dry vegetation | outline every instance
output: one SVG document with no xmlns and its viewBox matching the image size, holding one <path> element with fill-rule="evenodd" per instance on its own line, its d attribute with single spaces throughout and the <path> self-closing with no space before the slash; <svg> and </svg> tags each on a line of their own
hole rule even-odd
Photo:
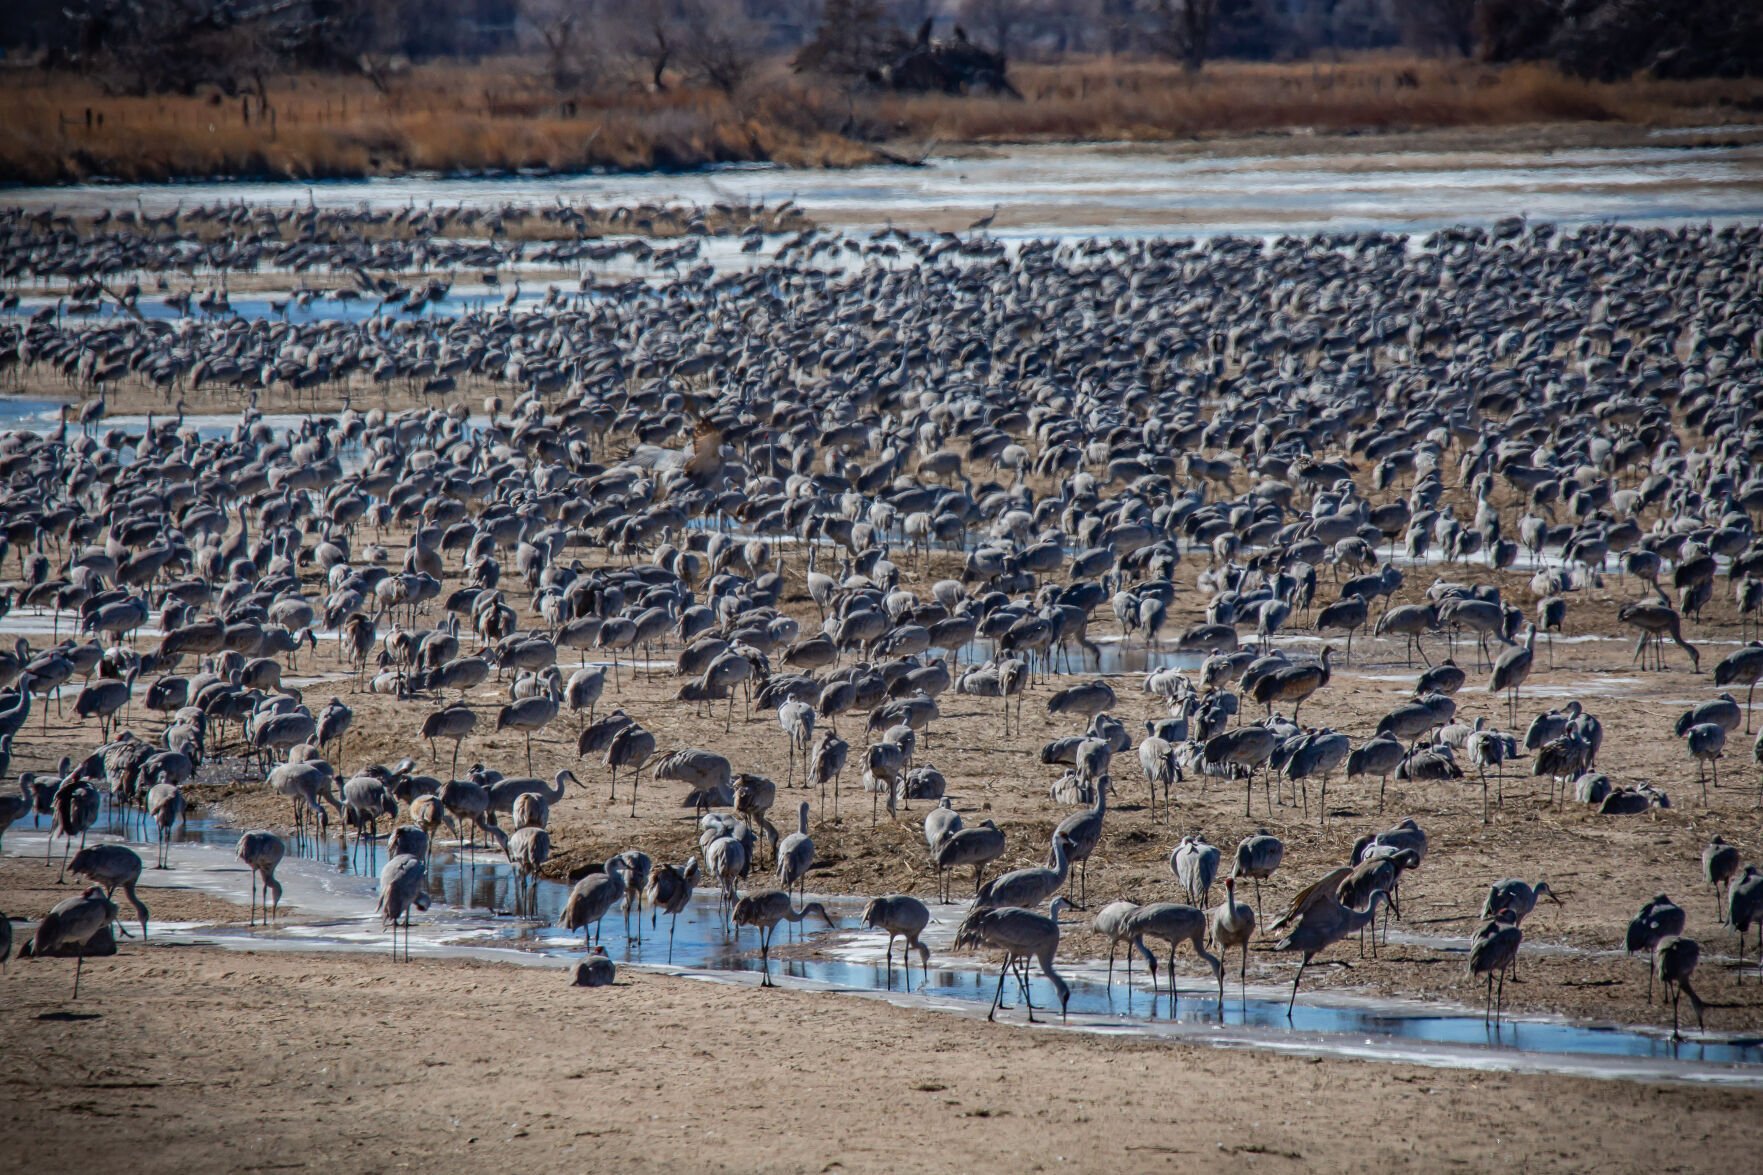
<svg viewBox="0 0 1763 1175">
<path fill-rule="evenodd" d="M 769 161 L 791 166 L 834 167 L 909 159 L 929 144 L 1035 141 L 1172 140 L 1299 131 L 1345 133 L 1554 124 L 1688 125 L 1751 120 L 1763 109 L 1763 81 L 1580 81 L 1543 66 L 1494 67 L 1376 56 L 1338 64 L 1215 63 L 1194 79 L 1166 63 L 1105 58 L 1017 68 L 1014 75 L 1025 99 L 845 93 L 774 67 L 735 95 L 678 87 L 659 93 L 625 88 L 563 97 L 527 61 L 419 66 L 377 89 L 364 77 L 299 74 L 272 81 L 265 110 L 252 98 L 219 95 L 118 97 L 76 76 L 16 70 L 0 80 L 0 179 L 31 183 L 71 182 L 101 177 L 140 182 L 195 177 L 341 178 L 409 172 L 535 169 L 546 171 L 685 169 L 721 162 Z"/>
</svg>

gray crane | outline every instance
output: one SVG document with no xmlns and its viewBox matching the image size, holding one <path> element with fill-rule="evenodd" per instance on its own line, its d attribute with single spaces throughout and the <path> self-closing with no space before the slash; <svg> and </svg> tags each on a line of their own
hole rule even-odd
<svg viewBox="0 0 1763 1175">
<path fill-rule="evenodd" d="M 1082 882 L 1077 903 L 1078 908 L 1087 908 L 1087 863 L 1100 841 L 1107 808 L 1107 797 L 1112 788 L 1111 778 L 1104 776 L 1097 782 L 1095 803 L 1093 808 L 1066 816 L 1055 829 L 1054 838 L 1055 845 L 1062 839 L 1066 842 L 1070 863 L 1082 866 Z M 1066 897 L 1070 900 L 1070 883 L 1068 879 Z"/>
<path fill-rule="evenodd" d="M 1241 951 L 1239 982 L 1246 1002 L 1246 968 L 1249 944 L 1252 939 L 1257 921 L 1257 912 L 1245 903 L 1236 900 L 1235 889 L 1237 876 L 1234 872 L 1225 879 L 1225 897 L 1223 902 L 1208 913 L 1210 936 L 1220 955 L 1219 982 L 1219 996 L 1221 1009 L 1224 997 L 1222 964 L 1233 946 Z"/>
<path fill-rule="evenodd" d="M 1537 632 L 1535 625 L 1528 627 L 1525 644 L 1502 651 L 1494 664 L 1488 687 L 1489 694 L 1506 693 L 1510 723 L 1516 725 L 1518 700 L 1523 685 L 1530 675 L 1534 664 L 1534 648 Z"/>
<path fill-rule="evenodd" d="M 686 909 L 690 902 L 695 882 L 699 874 L 699 860 L 694 856 L 678 866 L 664 863 L 653 871 L 650 877 L 646 897 L 651 911 L 652 927 L 656 926 L 660 913 L 666 913 L 670 916 L 669 957 L 670 962 L 678 915 Z"/>
<path fill-rule="evenodd" d="M 1688 995 L 1697 1018 L 1698 1030 L 1705 1029 L 1703 1002 L 1692 986 L 1691 979 L 1699 962 L 1700 944 L 1695 940 L 1679 936 L 1669 936 L 1659 942 L 1654 954 L 1654 973 L 1661 985 L 1662 992 L 1671 996 L 1673 1011 L 1673 1041 L 1681 1039 L 1679 1009 L 1681 995 Z"/>
<path fill-rule="evenodd" d="M 519 828 L 507 838 L 507 853 L 516 873 L 516 913 L 531 917 L 536 915 L 537 886 L 540 870 L 550 856 L 552 847 L 549 832 L 543 827 L 529 826 Z"/>
<path fill-rule="evenodd" d="M 1729 894 L 1733 876 L 1738 872 L 1741 862 L 1740 854 L 1736 846 L 1729 844 L 1720 835 L 1715 835 L 1704 849 L 1702 855 L 1704 877 L 1713 889 L 1716 903 L 1717 921 L 1723 924 L 1726 920 L 1722 889 L 1724 886 Z"/>
<path fill-rule="evenodd" d="M 1467 963 L 1468 974 L 1472 977 L 1485 976 L 1487 985 L 1484 1021 L 1490 1017 L 1497 1019 L 1503 1006 L 1503 986 L 1508 973 L 1513 972 L 1518 952 L 1523 940 L 1523 933 L 1513 910 L 1503 907 L 1473 937 Z"/>
<path fill-rule="evenodd" d="M 988 1014 L 988 1021 L 994 1020 L 1001 1003 L 1004 981 L 1013 963 L 1034 961 L 1053 985 L 1060 1001 L 1062 1020 L 1065 1016 L 1070 996 L 1069 986 L 1053 967 L 1060 936 L 1059 914 L 1065 903 L 1055 898 L 1050 916 L 1018 907 L 971 910 L 957 929 L 954 945 L 957 950 L 984 947 L 1001 950 L 1005 953 L 1000 968 L 998 986 Z M 1029 1022 L 1034 1022 L 1034 1009 L 1025 980 L 1024 993 Z"/>
<path fill-rule="evenodd" d="M 1759 972 L 1763 975 L 1763 871 L 1754 865 L 1747 864 L 1738 880 L 1730 883 L 1728 891 L 1727 922 L 1739 935 L 1739 973 L 1742 979 L 1743 956 L 1745 936 L 1752 927 L 1758 928 Z"/>
<path fill-rule="evenodd" d="M 781 922 L 799 923 L 811 915 L 818 915 L 830 929 L 835 923 L 820 902 L 811 902 L 799 909 L 794 908 L 789 894 L 780 888 L 742 896 L 735 904 L 732 919 L 735 926 L 752 926 L 758 928 L 760 932 L 763 977 L 761 986 L 774 986 L 769 971 L 769 948 L 776 926 Z"/>
<path fill-rule="evenodd" d="M 426 716 L 419 729 L 419 736 L 431 744 L 431 762 L 437 759 L 434 747 L 435 739 L 450 739 L 455 743 L 450 768 L 450 774 L 457 774 L 457 764 L 461 744 L 475 729 L 478 719 L 477 715 L 468 705 L 458 701 Z"/>
<path fill-rule="evenodd" d="M 952 869 L 970 865 L 974 870 L 975 895 L 979 893 L 985 867 L 1005 852 L 1005 834 L 989 819 L 975 826 L 961 828 L 947 835 L 931 853 L 939 876 L 939 897 L 945 904 L 950 901 L 949 892 Z"/>
<path fill-rule="evenodd" d="M 1379 900 L 1390 901 L 1389 894 L 1382 890 L 1373 890 L 1364 909 L 1351 909 L 1339 900 L 1338 887 L 1351 874 L 1351 867 L 1342 867 L 1332 871 L 1296 895 L 1286 913 L 1268 928 L 1269 935 L 1285 928 L 1285 934 L 1274 943 L 1275 951 L 1295 951 L 1303 954 L 1288 1003 L 1288 1016 L 1290 1020 L 1302 976 L 1315 955 L 1374 922 Z"/>
<path fill-rule="evenodd" d="M 567 931 L 582 929 L 584 933 L 584 945 L 588 945 L 590 929 L 598 941 L 603 919 L 612 908 L 623 901 L 627 884 L 626 867 L 621 857 L 615 856 L 607 860 L 600 871 L 589 873 L 576 882 L 565 900 L 558 922 Z"/>
<path fill-rule="evenodd" d="M 867 928 L 887 931 L 886 970 L 888 989 L 892 987 L 891 957 L 895 938 L 904 938 L 906 945 L 903 954 L 906 990 L 910 993 L 910 951 L 917 950 L 921 956 L 921 967 L 928 970 L 929 950 L 919 939 L 931 920 L 928 908 L 921 900 L 908 895 L 894 894 L 870 899 L 860 918 Z"/>
<path fill-rule="evenodd" d="M 794 889 L 804 898 L 806 877 L 815 860 L 815 846 L 809 834 L 810 803 L 803 801 L 798 806 L 798 829 L 784 838 L 776 847 L 776 873 L 779 887 L 787 893 Z"/>
<path fill-rule="evenodd" d="M 409 934 L 413 911 L 428 910 L 430 899 L 425 887 L 426 867 L 421 859 L 408 853 L 388 857 L 380 872 L 377 911 L 384 925 L 392 930 L 393 960 L 397 961 L 397 928 L 401 921 L 405 931 L 405 961 L 409 960 Z"/>
<path fill-rule="evenodd" d="M 119 844 L 107 843 L 80 849 L 68 866 L 68 871 L 77 877 L 82 877 L 103 888 L 107 897 L 112 897 L 117 888 L 122 888 L 129 902 L 136 912 L 144 940 L 148 937 L 148 908 L 136 893 L 143 866 L 141 858 L 131 849 Z"/>
<path fill-rule="evenodd" d="M 616 975 L 616 965 L 602 946 L 595 945 L 576 965 L 572 974 L 572 986 L 585 987 L 601 987 L 614 985 Z"/>
<path fill-rule="evenodd" d="M 1216 879 L 1221 859 L 1220 850 L 1206 841 L 1203 835 L 1188 835 L 1183 837 L 1169 857 L 1169 866 L 1192 905 L 1203 906 L 1209 898 L 1209 891 Z"/>
<path fill-rule="evenodd" d="M 1160 902 L 1141 906 L 1125 919 L 1123 929 L 1130 937 L 1130 946 L 1144 955 L 1152 973 L 1152 986 L 1155 993 L 1158 967 L 1157 957 L 1144 943 L 1145 937 L 1164 941 L 1169 947 L 1169 990 L 1172 1016 L 1178 1004 L 1179 996 L 1175 968 L 1175 955 L 1180 942 L 1190 942 L 1195 952 L 1213 971 L 1222 995 L 1222 965 L 1220 959 L 1206 950 L 1204 943 L 1210 920 L 1205 911 L 1195 906 L 1175 903 Z"/>
<path fill-rule="evenodd" d="M 67 899 L 54 906 L 38 925 L 31 946 L 32 958 L 50 957 L 70 947 L 77 948 L 76 975 L 72 998 L 77 1000 L 84 956 L 95 937 L 117 919 L 118 909 L 101 887 L 94 885 L 78 896 Z"/>
<path fill-rule="evenodd" d="M 238 841 L 235 852 L 236 858 L 246 864 L 252 874 L 252 895 L 249 910 L 250 925 L 255 926 L 260 887 L 264 899 L 263 904 L 268 906 L 265 918 L 266 924 L 272 924 L 279 911 L 279 903 L 283 894 L 283 886 L 275 876 L 275 871 L 285 855 L 286 847 L 280 836 L 266 830 L 252 830 L 243 834 Z M 273 904 L 268 900 L 273 893 Z"/>
<path fill-rule="evenodd" d="M 1654 969 L 1652 956 L 1656 953 L 1659 943 L 1682 932 L 1686 921 L 1685 911 L 1664 894 L 1658 894 L 1643 905 L 1640 911 L 1628 924 L 1625 934 L 1625 950 L 1630 955 L 1642 950 L 1649 952 L 1647 1000 L 1651 1002 Z"/>
<path fill-rule="evenodd" d="M 1270 878 L 1283 862 L 1284 844 L 1281 839 L 1270 834 L 1263 828 L 1239 842 L 1234 854 L 1229 879 L 1249 878 L 1255 882 L 1256 902 L 1256 917 L 1260 917 L 1261 903 L 1261 882 Z"/>
</svg>

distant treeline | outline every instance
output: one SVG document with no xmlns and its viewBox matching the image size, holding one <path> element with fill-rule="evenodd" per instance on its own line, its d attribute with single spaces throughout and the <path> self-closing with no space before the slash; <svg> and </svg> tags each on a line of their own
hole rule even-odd
<svg viewBox="0 0 1763 1175">
<path fill-rule="evenodd" d="M 1012 61 L 1056 62 L 1074 54 L 1161 57 L 1198 71 L 1210 59 L 1330 61 L 1344 52 L 1391 48 L 1491 62 L 1545 61 L 1574 76 L 1610 81 L 1639 72 L 1672 79 L 1763 75 L 1763 0 L 9 0 L 0 6 L 0 47 L 10 61 L 80 71 L 117 93 L 189 93 L 208 85 L 233 93 L 261 89 L 261 75 L 294 69 L 356 70 L 375 80 L 412 62 L 519 54 L 532 58 L 562 89 L 665 88 L 671 80 L 734 92 L 770 61 L 871 79 L 914 42 L 926 21 Z"/>
</svg>

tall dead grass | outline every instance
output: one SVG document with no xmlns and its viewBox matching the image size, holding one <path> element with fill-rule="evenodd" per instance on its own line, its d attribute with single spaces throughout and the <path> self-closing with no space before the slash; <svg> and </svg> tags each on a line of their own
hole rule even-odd
<svg viewBox="0 0 1763 1175">
<path fill-rule="evenodd" d="M 1025 100 L 877 94 L 852 98 L 789 74 L 779 64 L 737 98 L 709 91 L 610 89 L 561 99 L 524 60 L 423 66 L 397 78 L 383 94 L 359 76 L 293 75 L 272 82 L 268 111 L 243 98 L 214 95 L 117 97 L 78 77 L 13 68 L 0 75 L 0 182 L 55 183 L 106 177 L 133 182 L 221 176 L 314 179 L 435 171 L 685 169 L 721 162 L 773 161 L 796 166 L 852 166 L 894 157 L 880 144 L 892 139 L 943 142 L 1150 140 L 1308 130 L 1343 132 L 1598 121 L 1652 123 L 1757 117 L 1763 110 L 1763 83 L 1579 82 L 1540 66 L 1502 68 L 1375 57 L 1333 65 L 1213 64 L 1195 79 L 1164 63 L 1110 59 L 1022 65 L 1013 72 Z"/>
<path fill-rule="evenodd" d="M 1763 113 L 1763 84 L 1754 81 L 1662 82 L 1638 79 L 1612 84 L 1579 81 L 1543 65 L 1494 67 L 1378 56 L 1337 64 L 1214 63 L 1196 78 L 1161 63 L 1106 61 L 1021 66 L 1012 74 L 1025 100 L 931 96 L 887 96 L 875 103 L 878 120 L 946 141 L 1149 140 L 1291 131 L 1363 132 L 1581 122 L 1676 123 L 1718 117 L 1754 121 Z"/>
</svg>

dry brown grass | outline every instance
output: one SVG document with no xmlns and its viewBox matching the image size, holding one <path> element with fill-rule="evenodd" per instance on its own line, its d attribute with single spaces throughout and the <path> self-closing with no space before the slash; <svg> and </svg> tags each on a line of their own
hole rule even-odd
<svg viewBox="0 0 1763 1175">
<path fill-rule="evenodd" d="M 769 160 L 798 166 L 846 166 L 876 161 L 877 152 L 824 130 L 811 117 L 767 118 L 769 103 L 757 103 L 758 113 L 717 94 L 694 91 L 599 94 L 565 103 L 516 62 L 497 67 L 432 66 L 416 69 L 380 94 L 364 78 L 311 75 L 287 77 L 271 87 L 269 118 L 245 99 L 204 96 L 116 97 L 83 78 L 16 71 L 0 83 L 0 179 L 32 183 L 68 182 L 103 177 L 132 181 L 224 176 L 318 179 L 401 173 L 416 170 L 670 170 L 716 163 Z"/>
<path fill-rule="evenodd" d="M 1163 63 L 1109 61 L 1021 66 L 1013 74 L 1025 100 L 918 96 L 886 98 L 876 105 L 878 119 L 947 141 L 1149 140 L 1299 131 L 1362 132 L 1610 121 L 1651 125 L 1755 119 L 1763 86 L 1756 82 L 1659 82 L 1639 79 L 1613 84 L 1578 81 L 1542 65 L 1494 67 L 1377 56 L 1339 64 L 1215 63 L 1194 79 Z"/>
<path fill-rule="evenodd" d="M 1586 123 L 1683 124 L 1753 118 L 1763 107 L 1763 82 L 1628 82 L 1613 85 L 1575 81 L 1542 66 L 1492 67 L 1370 56 L 1334 65 L 1216 63 L 1195 79 L 1164 63 L 1110 59 L 1022 65 L 1015 74 L 1025 100 L 879 95 L 847 101 L 830 89 L 791 75 L 778 63 L 738 98 L 687 88 L 657 93 L 621 88 L 561 99 L 526 61 L 425 65 L 398 77 L 383 94 L 362 77 L 298 74 L 271 83 L 271 118 L 236 97 L 196 96 L 117 97 L 87 79 L 18 69 L 0 80 L 0 180 L 47 184 L 105 177 L 134 181 L 225 176 L 319 179 L 434 170 L 670 170 L 727 162 L 768 160 L 794 166 L 854 166 L 894 157 L 876 142 L 1151 141 L 1298 131 L 1353 132 Z"/>
</svg>

